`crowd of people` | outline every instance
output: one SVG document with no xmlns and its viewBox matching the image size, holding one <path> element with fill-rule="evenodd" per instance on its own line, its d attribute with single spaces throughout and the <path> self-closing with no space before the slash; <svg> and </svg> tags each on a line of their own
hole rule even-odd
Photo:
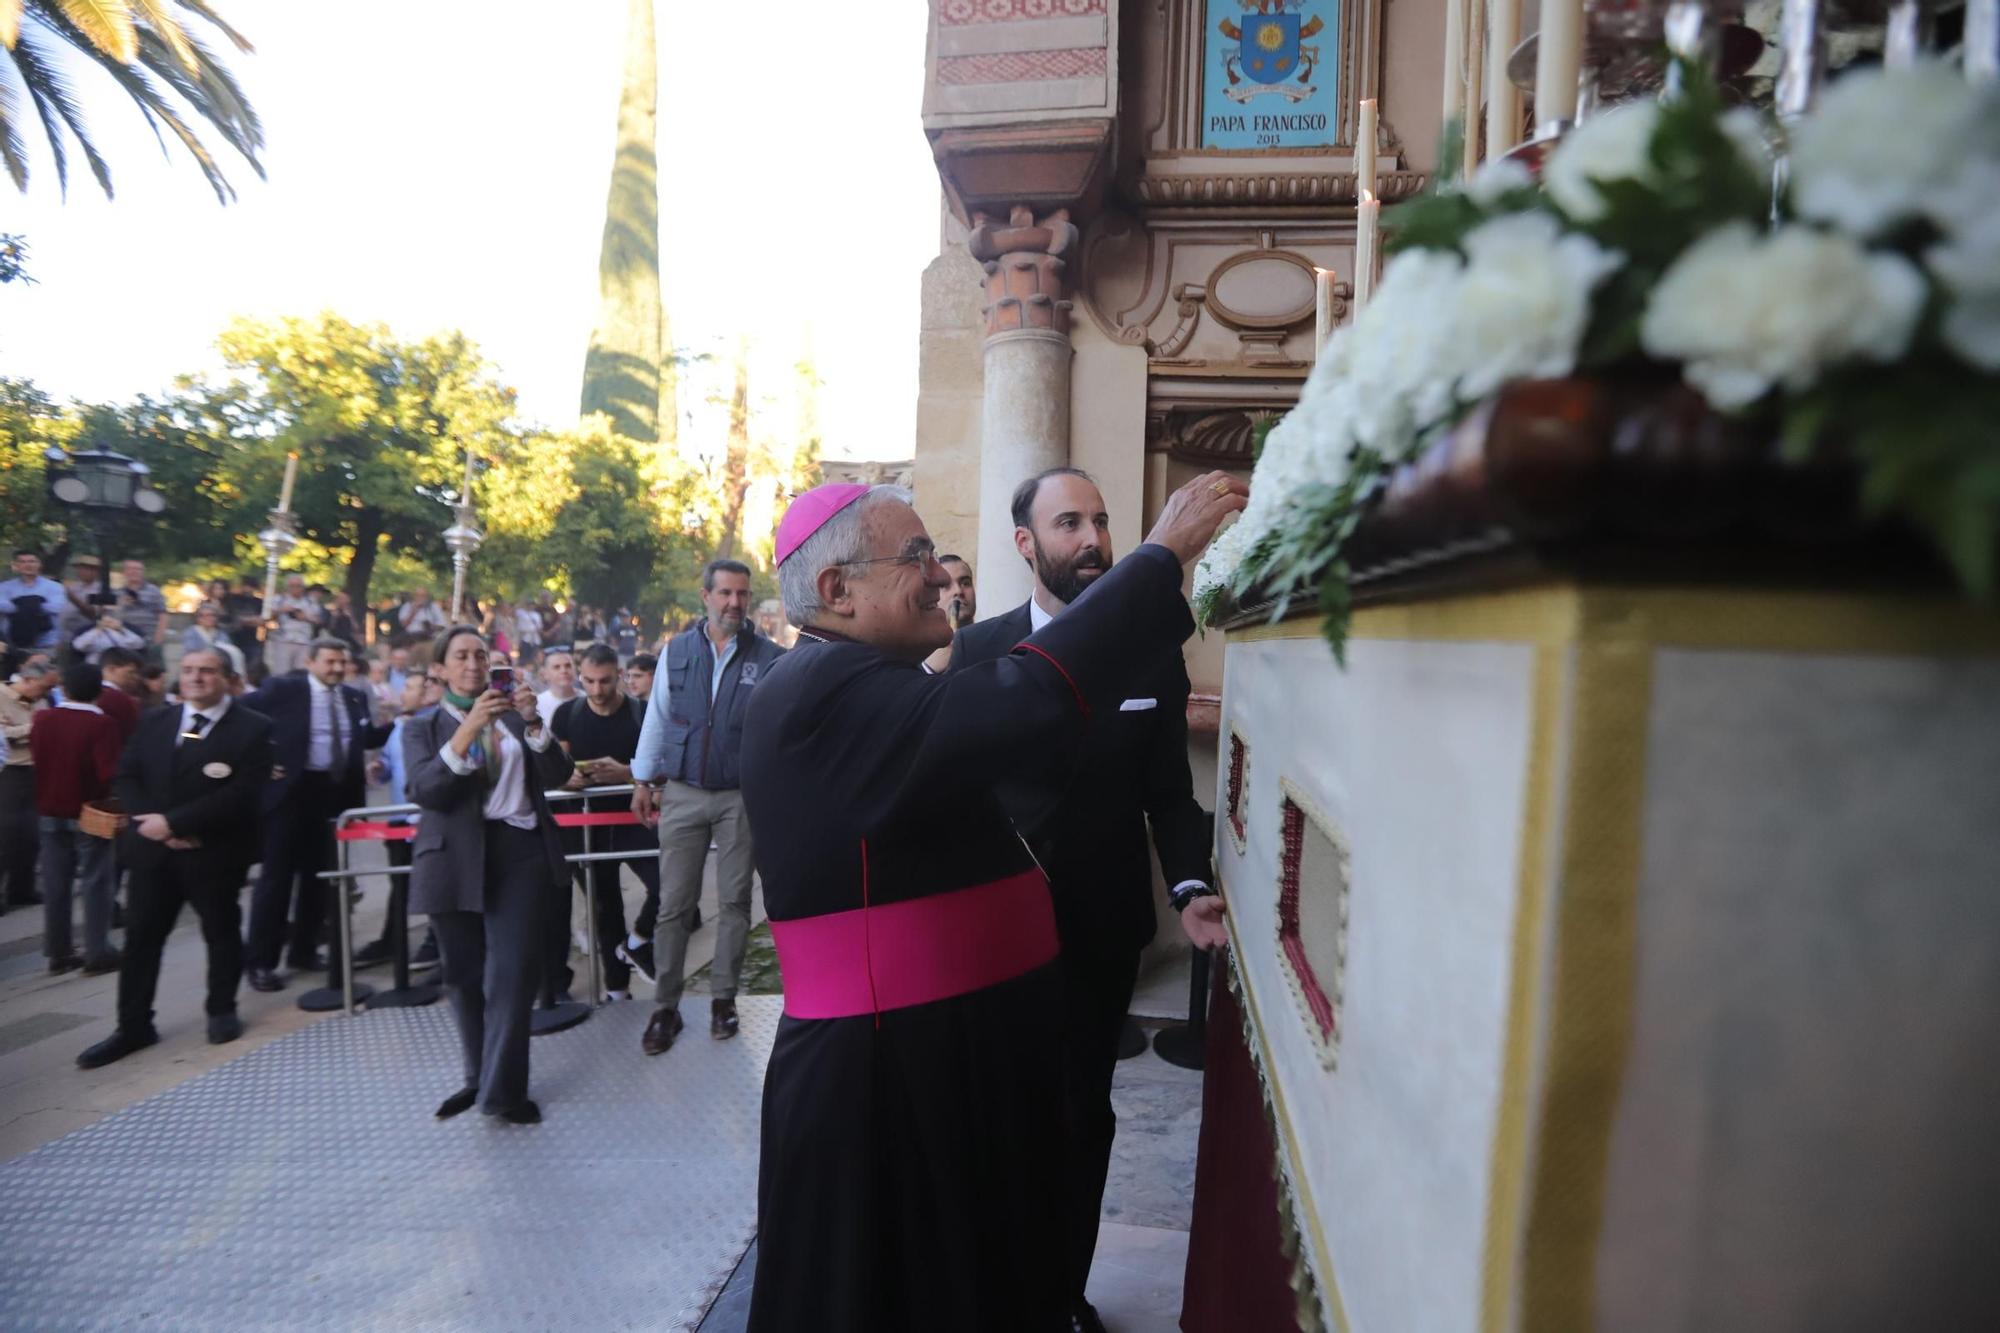
<svg viewBox="0 0 2000 1333">
<path fill-rule="evenodd" d="M 0 718 L 6 749 L 0 769 L 0 908 L 40 907 L 49 972 L 121 973 L 117 1030 L 79 1058 L 92 1069 L 152 1045 L 159 958 L 182 902 L 200 917 L 208 958 L 208 1038 L 222 1043 L 238 1036 L 237 987 L 281 991 L 297 973 L 325 970 L 332 826 L 340 812 L 376 803 L 420 802 L 428 787 L 406 739 L 441 711 L 462 721 L 446 657 L 452 637 L 486 643 L 485 670 L 503 669 L 577 757 L 553 787 L 629 784 L 658 666 L 629 611 L 497 599 L 456 628 L 427 588 L 415 588 L 373 609 L 375 650 L 346 593 L 286 575 L 267 607 L 256 579 L 211 582 L 179 629 L 141 561 L 124 561 L 108 592 L 96 557 L 73 556 L 63 581 L 46 574 L 40 551 L 22 548 L 0 593 Z M 616 861 L 562 876 L 591 886 L 610 999 L 628 999 L 634 972 L 651 982 L 661 869 L 654 830 L 639 822 L 608 831 L 649 893 L 628 930 Z M 422 889 L 409 909 L 432 919 L 411 970 L 443 967 L 455 1001 L 479 989 L 470 936 Z M 568 897 L 539 895 L 522 995 L 547 973 L 561 999 L 570 985 Z M 670 936 L 680 943 L 662 991 L 678 1002 L 687 931 L 698 927 L 699 857 L 690 889 L 676 861 Z M 746 840 L 723 915 L 738 973 L 750 907 Z M 749 568 L 722 560 L 704 578 L 724 585 L 734 633 L 746 626 Z M 390 961 L 390 925 L 354 953 L 357 967 Z M 501 1077 L 484 1109 L 520 1116 Z M 575 830 L 559 831 L 558 859 L 581 849 Z M 590 797 L 591 810 L 630 806 L 624 794 Z M 410 865 L 412 844 L 389 842 L 392 863 Z"/>
</svg>

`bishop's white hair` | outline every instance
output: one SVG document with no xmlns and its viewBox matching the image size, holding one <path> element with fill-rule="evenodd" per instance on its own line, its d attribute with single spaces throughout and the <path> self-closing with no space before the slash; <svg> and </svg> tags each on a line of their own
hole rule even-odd
<svg viewBox="0 0 2000 1333">
<path fill-rule="evenodd" d="M 794 627 L 806 626 L 825 609 L 816 587 L 817 574 L 825 569 L 849 565 L 865 558 L 864 518 L 867 512 L 885 502 L 913 505 L 913 494 L 908 488 L 887 484 L 872 485 L 867 493 L 829 519 L 782 562 L 778 570 L 781 595 L 787 620 Z"/>
</svg>

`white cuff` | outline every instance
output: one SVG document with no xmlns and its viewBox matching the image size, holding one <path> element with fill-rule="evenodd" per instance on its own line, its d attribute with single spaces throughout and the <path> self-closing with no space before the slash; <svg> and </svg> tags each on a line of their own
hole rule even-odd
<svg viewBox="0 0 2000 1333">
<path fill-rule="evenodd" d="M 1211 887 L 1206 881 L 1195 879 L 1188 879 L 1180 882 L 1171 887 L 1169 894 L 1170 898 L 1176 897 L 1184 891 L 1192 889 L 1207 889 Z"/>
<path fill-rule="evenodd" d="M 460 776 L 471 776 L 476 770 L 468 759 L 459 757 L 448 743 L 439 750 L 439 758 L 452 772 Z"/>
<path fill-rule="evenodd" d="M 551 732 L 545 721 L 538 732 L 531 730 L 524 730 L 523 736 L 529 749 L 536 753 L 542 753 L 547 749 L 551 739 Z"/>
</svg>

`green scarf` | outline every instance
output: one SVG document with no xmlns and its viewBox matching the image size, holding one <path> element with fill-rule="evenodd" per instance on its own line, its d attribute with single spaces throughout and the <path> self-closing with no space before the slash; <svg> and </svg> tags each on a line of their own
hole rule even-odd
<svg viewBox="0 0 2000 1333">
<path fill-rule="evenodd" d="M 468 761 L 483 770 L 489 787 L 497 782 L 500 770 L 500 763 L 497 739 L 493 736 L 494 726 L 490 724 L 480 732 L 467 757 Z M 443 699 L 461 714 L 468 714 L 476 701 L 475 697 L 463 696 L 447 688 Z"/>
</svg>

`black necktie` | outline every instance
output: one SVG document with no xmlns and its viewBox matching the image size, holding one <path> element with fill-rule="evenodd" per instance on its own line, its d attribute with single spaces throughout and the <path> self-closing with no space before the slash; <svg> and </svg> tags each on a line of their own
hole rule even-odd
<svg viewBox="0 0 2000 1333">
<path fill-rule="evenodd" d="M 210 722 L 210 718 L 204 713 L 196 712 L 191 718 L 187 729 L 182 736 L 182 740 L 198 740 Z"/>
</svg>

